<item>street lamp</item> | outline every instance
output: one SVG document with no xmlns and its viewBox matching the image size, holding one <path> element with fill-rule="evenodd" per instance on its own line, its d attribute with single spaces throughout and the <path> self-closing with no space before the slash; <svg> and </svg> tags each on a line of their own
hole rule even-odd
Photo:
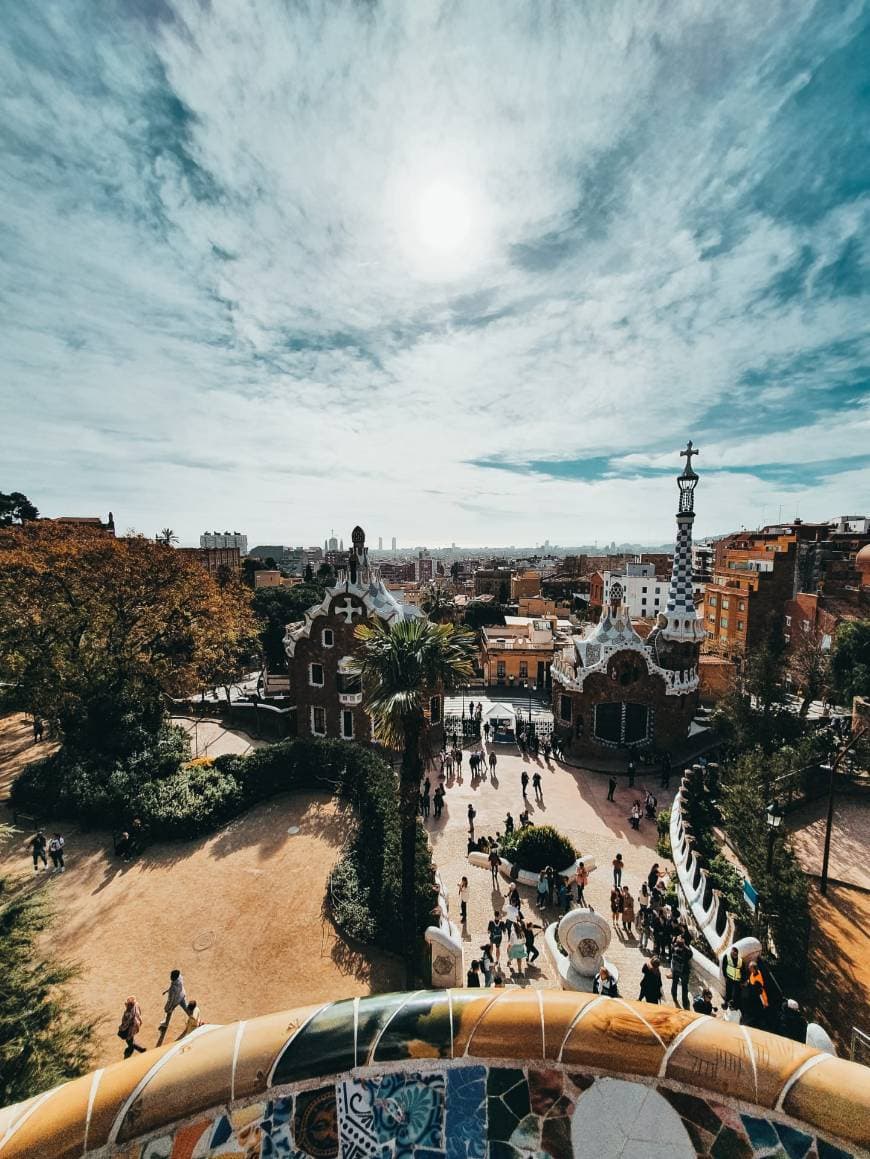
<svg viewBox="0 0 870 1159">
<path fill-rule="evenodd" d="M 784 812 L 779 802 L 775 800 L 767 805 L 766 814 L 766 820 L 768 831 L 767 872 L 768 876 L 771 875 L 774 843 L 777 831 L 781 826 L 783 822 Z"/>
</svg>

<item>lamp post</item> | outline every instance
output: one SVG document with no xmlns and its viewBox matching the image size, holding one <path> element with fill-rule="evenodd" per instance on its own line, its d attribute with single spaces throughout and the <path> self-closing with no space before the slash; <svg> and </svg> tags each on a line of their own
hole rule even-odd
<svg viewBox="0 0 870 1159">
<path fill-rule="evenodd" d="M 767 872 L 769 877 L 772 871 L 773 852 L 776 835 L 783 822 L 784 812 L 778 801 L 775 800 L 767 805 L 766 816 L 766 821 L 768 829 Z"/>
</svg>

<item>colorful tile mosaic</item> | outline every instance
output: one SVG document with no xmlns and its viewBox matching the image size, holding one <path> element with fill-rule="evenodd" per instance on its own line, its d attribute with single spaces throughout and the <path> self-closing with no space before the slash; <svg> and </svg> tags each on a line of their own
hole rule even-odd
<svg viewBox="0 0 870 1159">
<path fill-rule="evenodd" d="M 0 1159 L 88 1159 L 443 1159 L 609 1159 L 850 1159 L 870 1148 L 870 1092 L 866 1069 L 797 1044 L 675 1011 L 564 993 L 454 991 L 372 996 L 206 1030 L 183 1051 L 152 1052 L 75 1081 L 0 1115 Z"/>
</svg>

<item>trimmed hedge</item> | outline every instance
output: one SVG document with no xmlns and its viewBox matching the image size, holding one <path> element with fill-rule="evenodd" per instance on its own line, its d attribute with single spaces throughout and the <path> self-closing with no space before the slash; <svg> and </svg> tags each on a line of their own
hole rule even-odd
<svg viewBox="0 0 870 1159">
<path fill-rule="evenodd" d="M 577 852 L 572 843 L 552 826 L 534 826 L 523 829 L 515 830 L 513 834 L 504 838 L 499 848 L 504 854 L 508 861 L 518 865 L 521 869 L 536 872 L 551 866 L 558 872 L 570 866 L 576 860 Z"/>
<path fill-rule="evenodd" d="M 151 752 L 131 758 L 126 767 L 90 768 L 64 762 L 62 753 L 31 765 L 13 785 L 14 803 L 45 818 L 74 815 L 81 823 L 121 829 L 138 817 L 147 840 L 188 839 L 212 832 L 256 803 L 279 793 L 300 789 L 330 791 L 352 807 L 358 820 L 344 857 L 332 875 L 337 920 L 353 936 L 395 950 L 400 938 L 401 858 L 397 776 L 375 752 L 340 740 L 291 739 L 258 749 L 246 756 L 228 755 L 217 757 L 211 766 L 178 763 L 187 753 L 172 728 Z M 434 867 L 425 834 L 418 824 L 416 880 L 418 922 L 421 933 L 430 922 L 433 900 Z"/>
</svg>

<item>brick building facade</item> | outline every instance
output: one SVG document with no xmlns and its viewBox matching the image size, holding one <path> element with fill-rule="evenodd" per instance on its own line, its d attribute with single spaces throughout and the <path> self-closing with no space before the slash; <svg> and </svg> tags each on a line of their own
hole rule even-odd
<svg viewBox="0 0 870 1159">
<path fill-rule="evenodd" d="M 306 612 L 304 621 L 287 626 L 285 648 L 288 658 L 289 700 L 295 711 L 295 735 L 339 738 L 367 743 L 372 739 L 371 722 L 363 707 L 363 695 L 359 676 L 353 672 L 353 658 L 358 645 L 354 633 L 357 626 L 375 619 L 388 623 L 420 616 L 419 609 L 400 602 L 385 586 L 376 571 L 369 566 L 364 533 L 358 526 L 353 533 L 353 547 L 345 557 L 345 566 L 334 585 L 327 589 L 323 601 Z M 433 724 L 440 724 L 443 705 L 439 696 L 432 698 L 428 713 Z"/>
</svg>

